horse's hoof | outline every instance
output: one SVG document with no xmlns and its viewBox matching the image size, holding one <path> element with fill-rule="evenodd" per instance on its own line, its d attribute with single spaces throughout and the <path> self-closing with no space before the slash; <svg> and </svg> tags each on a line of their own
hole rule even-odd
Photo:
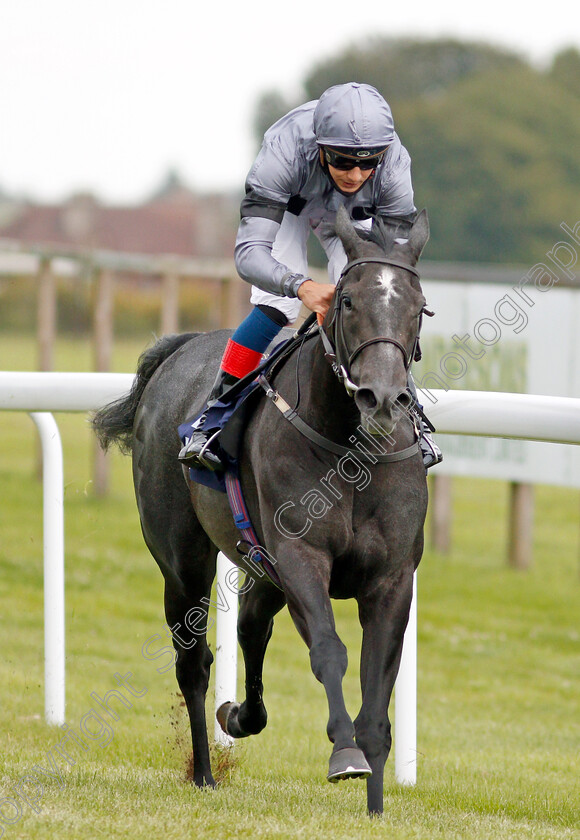
<svg viewBox="0 0 580 840">
<path fill-rule="evenodd" d="M 335 783 L 341 780 L 352 778 L 366 778 L 372 775 L 372 771 L 362 751 L 357 748 L 344 748 L 332 753 L 329 763 L 329 771 L 327 777 L 328 781 Z"/>
<path fill-rule="evenodd" d="M 235 702 L 230 701 L 222 704 L 216 712 L 216 717 L 219 724 L 224 733 L 233 737 L 233 733 L 228 730 L 228 723 L 232 715 L 236 715 L 239 710 L 239 705 Z"/>
</svg>

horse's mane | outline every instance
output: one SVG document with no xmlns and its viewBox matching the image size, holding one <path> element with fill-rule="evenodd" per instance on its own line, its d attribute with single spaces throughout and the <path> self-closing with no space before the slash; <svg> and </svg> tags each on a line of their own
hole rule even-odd
<svg viewBox="0 0 580 840">
<path fill-rule="evenodd" d="M 389 254 L 393 247 L 397 234 L 397 229 L 390 224 L 386 223 L 382 217 L 374 215 L 371 230 L 363 230 L 357 229 L 358 236 L 365 241 L 370 242 L 379 247 L 383 254 Z"/>
</svg>

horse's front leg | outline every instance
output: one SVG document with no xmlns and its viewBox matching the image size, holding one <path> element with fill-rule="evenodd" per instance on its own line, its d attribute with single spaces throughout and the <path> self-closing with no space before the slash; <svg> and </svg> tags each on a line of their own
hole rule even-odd
<svg viewBox="0 0 580 840">
<path fill-rule="evenodd" d="M 363 753 L 354 740 L 354 725 L 346 709 L 342 687 L 342 682 L 347 666 L 347 651 L 335 630 L 335 622 L 329 595 L 330 562 L 310 547 L 301 545 L 298 553 L 293 545 L 279 547 L 276 555 L 280 561 L 277 569 L 283 584 L 290 613 L 299 632 L 309 648 L 312 672 L 325 688 L 329 710 L 327 733 L 330 740 L 334 745 L 329 764 L 328 780 L 334 782 L 348 778 L 365 777 L 372 773 Z"/>
<path fill-rule="evenodd" d="M 400 664 L 402 645 L 412 597 L 413 581 L 413 566 L 409 563 L 396 578 L 374 579 L 371 585 L 360 593 L 358 598 L 360 619 L 363 631 L 361 667 L 362 707 L 355 721 L 356 739 L 358 745 L 363 751 L 372 769 L 372 776 L 367 781 L 367 802 L 369 815 L 381 814 L 383 810 L 383 785 L 384 767 L 391 748 L 391 726 L 388 714 L 388 706 Z"/>
<path fill-rule="evenodd" d="M 242 597 L 238 623 L 238 639 L 244 656 L 246 697 L 241 705 L 234 702 L 223 703 L 217 713 L 218 720 L 223 730 L 232 737 L 239 738 L 259 733 L 267 724 L 267 713 L 263 701 L 263 690 L 262 675 L 265 652 L 272 633 L 274 616 L 285 604 L 285 594 L 268 582 L 257 581 Z"/>
</svg>

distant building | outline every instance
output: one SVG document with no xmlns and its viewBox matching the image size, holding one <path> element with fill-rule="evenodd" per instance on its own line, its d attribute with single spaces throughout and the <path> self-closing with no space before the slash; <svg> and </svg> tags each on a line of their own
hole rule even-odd
<svg viewBox="0 0 580 840">
<path fill-rule="evenodd" d="M 138 206 L 109 206 L 102 204 L 92 195 L 83 193 L 75 195 L 61 205 L 44 205 L 27 202 L 10 208 L 10 213 L 0 214 L 0 237 L 38 244 L 48 243 L 143 254 L 171 254 L 186 256 L 225 258 L 232 257 L 239 216 L 240 195 L 230 194 L 198 195 L 185 185 L 175 172 L 171 171 L 149 200 Z"/>
<path fill-rule="evenodd" d="M 10 223 L 15 218 L 19 215 L 22 210 L 23 204 L 21 200 L 12 197 L 7 194 L 0 188 L 0 237 L 2 234 L 2 228 Z"/>
</svg>

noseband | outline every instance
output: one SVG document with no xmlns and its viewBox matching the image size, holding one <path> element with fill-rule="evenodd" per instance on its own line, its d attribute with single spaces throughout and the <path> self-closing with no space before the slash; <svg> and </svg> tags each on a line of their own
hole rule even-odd
<svg viewBox="0 0 580 840">
<path fill-rule="evenodd" d="M 361 351 L 372 344 L 381 343 L 391 344 L 399 349 L 403 357 L 405 371 L 408 371 L 412 361 L 419 361 L 421 357 L 419 338 L 423 314 L 430 316 L 434 313 L 424 307 L 421 311 L 417 333 L 413 345 L 413 352 L 409 355 L 406 348 L 397 339 L 387 336 L 377 336 L 361 343 L 354 351 L 349 354 L 344 335 L 343 322 L 343 310 L 344 292 L 342 286 L 343 279 L 350 270 L 359 265 L 371 263 L 392 266 L 405 270 L 420 279 L 419 273 L 414 266 L 396 259 L 377 257 L 357 258 L 348 263 L 343 270 L 338 281 L 335 295 L 334 308 L 328 332 L 321 326 L 319 327 L 321 339 L 325 350 L 325 357 L 329 362 L 338 378 L 342 380 L 349 395 L 353 396 L 358 387 L 351 379 L 350 370 L 352 364 Z"/>
</svg>

